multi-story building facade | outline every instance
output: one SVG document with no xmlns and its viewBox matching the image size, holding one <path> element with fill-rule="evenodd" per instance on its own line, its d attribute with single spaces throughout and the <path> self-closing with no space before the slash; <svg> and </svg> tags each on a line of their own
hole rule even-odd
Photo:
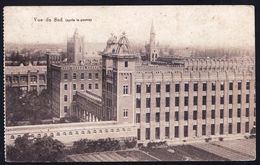
<svg viewBox="0 0 260 165">
<path fill-rule="evenodd" d="M 30 65 L 25 66 L 22 64 L 19 66 L 5 66 L 5 83 L 6 87 L 10 87 L 17 88 L 21 89 L 23 92 L 32 91 L 37 91 L 38 95 L 42 90 L 47 88 L 47 70 L 46 66 L 42 66 Z"/>
<path fill-rule="evenodd" d="M 93 131 L 84 137 L 97 139 L 102 138 L 102 134 L 108 132 L 103 130 L 103 124 L 106 123 L 106 127 L 116 126 L 120 126 L 119 133 L 122 125 L 131 127 L 131 137 L 136 137 L 139 142 L 162 141 L 167 141 L 170 143 L 183 143 L 193 141 L 198 141 L 208 139 L 231 138 L 242 138 L 250 134 L 251 129 L 255 126 L 256 117 L 255 100 L 255 67 L 254 58 L 229 59 L 225 58 L 190 58 L 166 59 L 160 58 L 147 64 L 140 63 L 138 54 L 131 51 L 131 45 L 124 33 L 118 38 L 113 36 L 107 41 L 107 45 L 102 54 L 102 63 L 90 65 L 70 63 L 51 64 L 51 73 L 50 78 L 52 97 L 52 108 L 59 117 L 75 114 L 85 121 L 96 121 Z M 12 138 L 17 133 L 17 128 L 11 128 L 7 138 Z M 73 133 L 73 140 L 78 140 L 83 137 L 75 130 L 75 134 L 71 130 L 71 136 Z M 56 137 L 54 129 L 52 133 L 46 129 L 50 126 L 44 126 L 47 132 L 55 138 L 60 139 L 60 135 Z M 114 138 L 122 137 L 122 133 L 117 135 L 112 133 Z M 20 134 L 26 132 L 27 128 L 21 128 Z M 84 128 L 88 129 L 87 122 Z M 96 129 L 100 129 L 98 135 Z M 108 121 L 113 121 L 110 125 Z M 126 133 L 125 137 L 129 137 Z"/>
<path fill-rule="evenodd" d="M 210 137 L 212 138 L 242 136 L 249 133 L 255 124 L 255 82 L 254 59 L 188 59 L 178 60 L 179 64 L 182 60 L 182 65 L 168 64 L 166 65 L 161 62 L 145 65 L 136 62 L 137 55 L 131 52 L 129 42 L 124 34 L 116 43 L 115 37 L 107 42 L 107 47 L 104 52 L 102 58 L 102 72 L 103 76 L 102 84 L 103 114 L 107 120 L 117 120 L 118 123 L 133 122 L 137 125 L 137 139 L 144 142 L 147 141 L 165 140 L 174 141 L 191 141 Z"/>
</svg>

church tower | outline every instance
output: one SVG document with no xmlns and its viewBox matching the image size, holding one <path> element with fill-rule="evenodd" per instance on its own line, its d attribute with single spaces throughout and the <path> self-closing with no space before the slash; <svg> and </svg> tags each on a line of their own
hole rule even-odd
<svg viewBox="0 0 260 165">
<path fill-rule="evenodd" d="M 156 44 L 156 38 L 155 40 L 156 34 L 154 28 L 153 21 L 152 23 L 150 33 L 150 37 L 149 46 L 147 52 L 148 50 L 148 60 L 151 62 L 157 61 L 156 60 L 159 56 L 159 51 Z"/>
<path fill-rule="evenodd" d="M 110 39 L 107 41 L 107 45 L 102 55 L 102 87 L 103 109 L 103 116 L 105 120 L 115 120 L 119 123 L 134 123 L 135 111 L 134 103 L 133 101 L 135 96 L 134 95 L 135 68 L 136 62 L 138 57 L 137 54 L 132 53 L 130 49 L 130 44 L 128 39 L 125 33 L 123 33 L 118 40 L 116 36 L 112 35 Z"/>
<path fill-rule="evenodd" d="M 73 63 L 80 64 L 84 62 L 84 53 L 85 55 L 84 46 L 84 39 L 83 37 L 79 35 L 78 30 L 79 29 L 75 29 L 75 31 L 73 37 L 69 38 L 67 42 L 67 59 L 69 63 Z"/>
</svg>

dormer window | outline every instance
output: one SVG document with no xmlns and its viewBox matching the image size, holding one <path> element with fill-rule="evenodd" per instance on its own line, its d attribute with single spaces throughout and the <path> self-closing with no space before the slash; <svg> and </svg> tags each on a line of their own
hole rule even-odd
<svg viewBox="0 0 260 165">
<path fill-rule="evenodd" d="M 125 67 L 128 67 L 128 61 L 125 61 Z"/>
</svg>

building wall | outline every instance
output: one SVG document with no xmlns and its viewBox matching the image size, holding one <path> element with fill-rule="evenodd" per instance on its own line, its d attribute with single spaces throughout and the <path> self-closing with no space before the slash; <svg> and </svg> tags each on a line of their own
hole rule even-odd
<svg viewBox="0 0 260 165">
<path fill-rule="evenodd" d="M 176 141 L 200 138 L 204 138 L 209 136 L 214 137 L 222 136 L 219 134 L 221 122 L 224 125 L 223 136 L 230 135 L 249 133 L 245 129 L 246 122 L 249 122 L 249 132 L 254 124 L 255 118 L 254 114 L 255 108 L 255 104 L 254 100 L 255 94 L 255 79 L 253 70 L 240 72 L 238 71 L 207 71 L 203 72 L 195 71 L 175 71 L 166 70 L 164 71 L 159 69 L 156 71 L 144 72 L 140 71 L 136 74 L 135 87 L 137 84 L 141 85 L 141 93 L 134 93 L 135 97 L 141 99 L 141 108 L 136 108 L 136 116 L 140 115 L 140 123 L 137 123 L 138 129 L 140 129 L 140 140 L 145 142 L 146 138 L 146 128 L 150 128 L 150 136 L 147 140 L 162 140 L 167 139 Z M 146 98 L 151 98 L 151 108 L 146 108 Z M 146 93 L 146 84 L 151 84 L 151 93 Z M 188 126 L 188 136 L 184 137 L 184 126 Z M 156 98 L 161 98 L 160 107 L 156 107 Z M 156 92 L 156 84 L 161 84 L 161 92 Z M 169 107 L 165 107 L 166 97 L 169 97 L 170 101 Z M 224 109 L 224 118 L 220 120 L 220 109 Z M 241 123 L 241 133 L 237 133 L 237 123 Z M 179 126 L 179 133 L 178 137 L 175 137 L 175 127 Z M 156 128 L 160 128 L 160 134 L 157 139 L 155 135 Z M 215 135 L 211 134 L 211 126 L 213 123 L 215 127 Z M 197 96 L 197 106 L 192 105 L 194 96 Z M 237 90 L 237 85 L 239 81 L 243 84 L 241 90 Z M 166 84 L 170 84 L 170 92 L 165 92 Z M 175 92 L 175 84 L 179 84 L 180 92 Z M 202 97 L 206 95 L 206 105 L 202 105 Z M 188 97 L 188 105 L 184 107 L 184 97 Z M 206 110 L 206 119 L 202 119 L 202 110 Z M 206 130 L 205 135 L 202 134 L 202 125 L 206 125 Z M 225 88 L 224 92 L 220 90 L 220 84 L 224 83 Z M 184 91 L 184 84 L 189 84 L 189 88 L 187 92 Z M 241 104 L 236 103 L 238 95 L 241 95 Z M 211 119 L 211 111 L 215 109 L 215 118 Z M 197 119 L 193 120 L 193 112 L 197 110 Z M 233 90 L 228 90 L 230 81 L 233 83 Z M 212 92 L 212 83 L 216 83 L 216 90 Z M 224 95 L 224 104 L 220 104 L 220 97 Z M 179 105 L 175 107 L 175 98 L 179 98 Z M 237 109 L 241 109 L 241 117 L 237 117 Z M 160 120 L 156 123 L 156 113 L 160 114 Z M 150 114 L 150 122 L 146 122 L 146 114 Z M 169 129 L 169 137 L 165 137 L 165 129 Z M 198 91 L 194 91 L 193 86 L 194 84 L 198 84 Z M 250 90 L 246 90 L 246 83 L 250 82 Z M 202 90 L 203 83 L 206 83 L 207 91 Z M 233 103 L 229 105 L 229 96 L 233 97 Z M 229 124 L 232 124 L 232 133 L 228 132 Z M 177 122 L 175 119 L 175 114 L 179 112 L 179 118 Z M 232 117 L 229 117 L 229 109 L 233 109 Z M 165 121 L 166 113 L 169 113 L 169 121 Z M 249 116 L 246 118 L 246 108 L 249 108 Z M 215 104 L 212 106 L 212 96 L 215 97 Z M 184 120 L 184 113 L 188 113 L 187 120 Z M 193 125 L 197 127 L 197 135 L 193 129 Z M 247 94 L 249 97 L 249 103 L 246 103 Z"/>
<path fill-rule="evenodd" d="M 76 141 L 87 138 L 88 139 L 99 139 L 112 138 L 117 139 L 134 138 L 136 135 L 136 126 L 127 124 L 117 124 L 113 121 L 108 121 L 104 122 L 94 122 L 74 123 L 58 124 L 38 125 L 24 126 L 6 127 L 5 132 L 5 145 L 13 145 L 16 138 L 23 135 L 28 133 L 32 137 L 37 137 L 50 136 L 60 141 L 66 145 L 72 145 L 74 141 Z"/>
<path fill-rule="evenodd" d="M 5 66 L 5 85 L 8 87 L 18 88 L 25 92 L 35 90 L 39 94 L 42 90 L 47 88 L 47 75 L 46 66 Z"/>
<path fill-rule="evenodd" d="M 72 103 L 73 101 L 73 97 L 76 93 L 76 91 L 80 91 L 83 92 L 87 90 L 92 92 L 100 96 L 101 96 L 101 70 L 99 65 L 95 66 L 77 65 L 71 65 L 67 64 L 63 65 L 59 65 L 53 65 L 52 67 L 52 71 L 53 75 L 52 80 L 53 81 L 52 85 L 54 89 L 51 90 L 53 98 L 52 98 L 56 105 L 53 105 L 53 110 L 59 114 L 57 117 L 61 118 L 66 116 L 70 116 L 76 113 L 73 109 Z M 83 76 L 85 77 L 81 77 L 81 74 L 85 75 Z M 65 75 L 67 75 L 67 78 L 65 78 Z M 75 75 L 77 77 L 72 77 Z M 67 99 L 64 98 L 66 97 Z"/>
</svg>

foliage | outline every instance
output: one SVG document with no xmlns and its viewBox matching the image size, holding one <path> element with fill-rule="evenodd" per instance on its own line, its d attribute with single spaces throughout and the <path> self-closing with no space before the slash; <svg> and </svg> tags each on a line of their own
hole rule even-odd
<svg viewBox="0 0 260 165">
<path fill-rule="evenodd" d="M 131 139 L 133 140 L 124 140 L 125 146 L 128 148 L 132 148 L 136 147 L 137 141 L 136 139 Z"/>
<path fill-rule="evenodd" d="M 35 138 L 30 138 L 27 133 L 25 135 L 16 139 L 15 142 L 14 146 L 7 146 L 6 148 L 6 152 L 7 160 L 10 161 L 25 161 L 29 162 L 42 161 L 56 161 L 60 160 L 65 157 L 64 152 L 64 144 L 57 140 L 52 139 L 51 137 Z"/>
<path fill-rule="evenodd" d="M 75 153 L 79 154 L 80 153 L 88 153 L 95 152 L 112 151 L 119 150 L 120 148 L 119 140 L 116 140 L 108 138 L 106 139 L 92 140 L 86 139 L 82 139 L 73 143 L 72 152 Z"/>
<path fill-rule="evenodd" d="M 52 114 L 50 106 L 50 98 L 48 95 L 47 90 L 43 90 L 39 96 L 36 91 L 31 91 L 23 95 L 21 90 L 17 88 L 6 88 L 6 113 L 7 125 L 16 125 L 20 121 L 30 121 L 30 124 L 40 124 L 41 120 L 48 119 L 52 118 Z"/>
<path fill-rule="evenodd" d="M 162 141 L 160 142 L 151 142 L 147 143 L 147 147 L 150 148 L 154 148 L 168 145 L 166 143 L 166 141 Z"/>
</svg>

